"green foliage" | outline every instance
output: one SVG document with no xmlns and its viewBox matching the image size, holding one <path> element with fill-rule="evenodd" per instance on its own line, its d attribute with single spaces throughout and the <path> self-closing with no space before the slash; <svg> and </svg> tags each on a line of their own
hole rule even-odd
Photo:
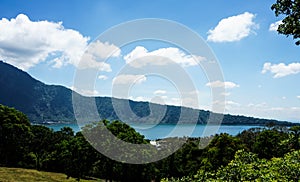
<svg viewBox="0 0 300 182">
<path fill-rule="evenodd" d="M 300 140 L 299 136 L 300 138 L 300 126 L 292 126 L 290 129 L 290 130 L 292 133 L 292 140 L 291 138 L 292 148 L 294 148 L 296 150 L 300 149 L 300 143 L 299 138 Z"/>
<path fill-rule="evenodd" d="M 130 150 L 135 150 L 134 148 L 128 149 L 124 144 L 116 145 L 116 143 L 112 143 L 113 139 L 110 137 L 114 137 L 107 134 L 107 129 L 116 137 L 121 140 L 131 143 L 136 144 L 146 144 L 149 142 L 145 140 L 143 135 L 141 135 L 128 125 L 119 121 L 110 122 L 106 120 L 101 121 L 87 126 L 83 128 L 83 132 L 86 137 L 93 145 L 96 149 L 100 147 L 101 151 L 106 150 L 106 154 L 112 152 L 116 154 L 123 155 L 123 153 L 119 153 L 125 149 Z M 97 156 L 96 162 L 94 167 L 98 173 L 99 177 L 110 180 L 131 181 L 147 181 L 151 180 L 153 171 L 154 170 L 152 164 L 137 165 L 131 164 L 127 164 L 114 161 L 103 155 L 99 153 Z M 130 153 L 126 153 L 126 157 L 131 158 L 135 158 L 138 160 L 134 155 Z M 145 153 L 145 157 L 152 157 Z"/>
<path fill-rule="evenodd" d="M 61 159 L 63 159 L 62 163 L 64 164 L 64 172 L 69 176 L 71 176 L 79 179 L 89 175 L 90 171 L 90 168 L 93 164 L 96 156 L 96 152 L 95 151 L 89 144 L 85 139 L 81 133 L 79 133 L 74 137 L 69 140 L 70 141 L 64 140 L 61 143 L 62 151 L 61 155 Z"/>
<path fill-rule="evenodd" d="M 252 128 L 248 130 L 245 130 L 241 133 L 237 135 L 237 136 L 245 146 L 245 148 L 251 151 L 255 150 L 254 149 L 254 144 L 256 141 L 257 136 L 259 135 L 262 130 L 262 128 Z"/>
<path fill-rule="evenodd" d="M 287 35 L 288 36 L 292 35 L 294 40 L 295 38 L 296 40 L 295 44 L 300 46 L 300 39 L 299 41 L 300 35 L 300 1 L 298 0 L 277 0 L 271 7 L 272 10 L 275 11 L 275 15 L 277 16 L 281 15 L 285 16 L 283 20 L 282 21 L 283 23 L 279 25 L 278 29 L 277 31 L 281 34 Z"/>
<path fill-rule="evenodd" d="M 227 165 L 233 158 L 236 151 L 244 148 L 244 146 L 238 138 L 228 135 L 230 134 L 222 133 L 224 134 L 217 135 L 215 136 L 209 145 L 205 150 L 202 156 L 203 157 L 202 164 L 202 168 L 205 170 L 216 170 L 218 167 Z"/>
<path fill-rule="evenodd" d="M 292 152 L 287 154 L 282 158 L 272 158 L 271 160 L 259 159 L 256 155 L 251 153 L 247 153 L 243 151 L 239 151 L 236 155 L 234 160 L 230 164 L 224 168 L 220 169 L 217 174 L 217 178 L 226 181 L 285 181 L 298 181 L 300 173 L 299 169 L 300 165 L 300 152 L 298 151 Z"/>
<path fill-rule="evenodd" d="M 281 133 L 281 132 L 274 129 L 267 129 L 269 130 L 264 130 L 258 134 L 256 138 L 255 137 L 255 142 L 253 145 L 253 152 L 257 153 L 261 158 L 265 158 L 269 159 L 273 157 L 279 157 L 288 152 L 286 148 L 282 147 L 280 144 L 280 142 L 288 137 L 288 134 L 284 133 Z"/>
<path fill-rule="evenodd" d="M 257 155 L 243 150 L 240 150 L 236 152 L 233 160 L 226 166 L 220 168 L 215 172 L 206 172 L 200 169 L 195 176 L 188 176 L 181 178 L 175 178 L 163 179 L 162 182 L 176 182 L 183 181 L 181 182 L 202 181 L 293 181 L 297 182 L 300 178 L 300 151 L 295 151 L 287 154 L 282 158 L 273 158 L 270 160 L 263 159 L 259 159 Z"/>
<path fill-rule="evenodd" d="M 46 164 L 48 160 L 51 160 L 51 156 L 50 158 L 51 153 L 54 149 L 53 148 L 54 142 L 53 144 L 54 133 L 52 129 L 50 129 L 47 127 L 39 125 L 32 125 L 31 127 L 31 131 L 33 135 L 33 136 L 30 143 L 30 150 L 34 157 L 35 164 L 35 168 L 38 170 L 45 169 L 44 165 Z"/>
<path fill-rule="evenodd" d="M 168 176 L 177 177 L 181 177 L 185 175 L 191 175 L 197 172 L 197 171 L 201 166 L 201 164 L 203 149 L 200 149 L 199 145 L 200 143 L 200 139 L 196 138 L 189 138 L 183 146 L 177 151 L 168 157 L 162 160 L 155 163 L 155 167 L 159 172 L 160 173 L 156 174 L 156 178 L 162 178 Z"/>
<path fill-rule="evenodd" d="M 0 165 L 10 166 L 17 165 L 21 165 L 20 161 L 26 153 L 29 141 L 31 136 L 30 133 L 30 124 L 26 116 L 22 113 L 12 108 L 7 107 L 0 104 L 0 159 L 1 157 Z"/>
<path fill-rule="evenodd" d="M 119 121 L 113 121 L 113 122 L 107 125 L 106 126 L 109 131 L 115 136 L 120 139 L 126 142 L 128 142 L 136 144 L 143 144 L 141 143 L 147 144 L 148 142 L 143 138 L 145 137 L 134 130 L 134 129 L 127 124 L 124 123 Z"/>
</svg>

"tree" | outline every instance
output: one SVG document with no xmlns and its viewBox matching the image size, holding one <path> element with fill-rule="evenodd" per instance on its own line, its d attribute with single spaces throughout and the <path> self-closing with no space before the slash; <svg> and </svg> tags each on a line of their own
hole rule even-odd
<svg viewBox="0 0 300 182">
<path fill-rule="evenodd" d="M 69 141 L 65 140 L 62 143 L 64 151 L 63 149 L 62 159 L 65 165 L 65 173 L 66 173 L 68 177 L 73 177 L 77 179 L 78 181 L 82 178 L 88 176 L 96 159 L 95 159 L 97 154 L 95 150 L 92 147 L 86 140 L 80 131 L 75 135 L 76 136 L 72 138 Z"/>
<path fill-rule="evenodd" d="M 253 152 L 257 154 L 260 158 L 264 158 L 269 159 L 273 157 L 278 157 L 282 156 L 287 152 L 285 148 L 281 148 L 283 147 L 279 144 L 285 139 L 287 139 L 288 135 L 286 133 L 282 133 L 278 131 L 275 129 L 267 129 L 269 130 L 265 130 L 259 133 L 255 140 L 255 142 L 253 145 Z"/>
<path fill-rule="evenodd" d="M 290 128 L 290 132 L 291 131 L 293 136 L 292 141 L 292 145 L 294 146 L 292 146 L 295 150 L 299 150 L 300 148 L 299 140 L 300 134 L 300 126 L 294 126 Z"/>
<path fill-rule="evenodd" d="M 293 39 L 296 39 L 295 45 L 300 45 L 300 40 L 298 40 L 300 37 L 300 1 L 298 0 L 277 0 L 276 3 L 271 6 L 271 9 L 276 12 L 275 13 L 276 16 L 283 15 L 286 17 L 282 20 L 282 24 L 280 24 L 277 30 L 280 34 L 283 34 L 289 36 L 293 36 Z"/>
<path fill-rule="evenodd" d="M 21 166 L 24 161 L 24 157 L 28 152 L 28 145 L 29 139 L 31 135 L 30 130 L 30 124 L 28 118 L 22 113 L 12 108 L 7 107 L 0 104 L 0 165 L 11 166 Z"/>
<path fill-rule="evenodd" d="M 125 123 L 117 121 L 110 122 L 106 120 L 102 120 L 104 121 L 97 122 L 93 124 L 87 125 L 84 127 L 82 132 L 89 142 L 97 149 L 101 148 L 113 152 L 112 148 L 116 150 L 121 149 L 125 149 L 126 146 L 123 144 L 116 146 L 116 144 L 112 142 L 111 136 L 106 136 L 104 130 L 107 128 L 116 138 L 120 139 L 129 143 L 140 144 L 145 144 L 149 143 L 145 140 L 143 135 L 141 135 L 137 132 L 131 127 Z M 93 167 L 103 170 L 98 172 L 100 172 L 102 176 L 98 176 L 109 181 L 114 181 L 112 180 L 121 181 L 150 181 L 151 175 L 151 169 L 153 169 L 151 164 L 138 165 L 132 164 L 128 164 L 115 161 L 99 153 L 95 162 L 98 164 Z M 130 153 L 126 156 L 132 158 L 137 157 Z M 116 155 L 123 155 L 122 153 L 116 152 Z"/>
<path fill-rule="evenodd" d="M 283 157 L 279 158 L 272 158 L 271 160 L 261 159 L 255 154 L 244 150 L 238 150 L 235 154 L 234 159 L 226 166 L 222 166 L 216 171 L 205 171 L 201 169 L 195 175 L 191 176 L 186 176 L 180 179 L 176 178 L 163 179 L 162 182 L 176 182 L 207 181 L 211 182 L 212 181 L 295 181 L 295 182 L 299 181 L 300 175 L 300 151 L 295 151 L 288 153 Z"/>
<path fill-rule="evenodd" d="M 262 128 L 251 128 L 247 130 L 244 130 L 241 134 L 240 132 L 237 136 L 237 138 L 239 138 L 244 145 L 245 143 L 245 147 L 250 151 L 254 151 L 254 144 L 258 135 L 259 135 L 262 130 Z"/>
<path fill-rule="evenodd" d="M 239 138 L 231 136 L 231 135 L 224 133 L 219 134 L 221 135 L 216 135 L 208 146 L 207 149 L 206 147 L 202 156 L 202 168 L 206 170 L 215 170 L 221 166 L 224 166 L 228 164 L 234 157 L 234 155 L 237 150 L 245 148 L 245 147 L 239 139 Z"/>
<path fill-rule="evenodd" d="M 64 127 L 59 131 L 57 131 L 49 133 L 49 129 L 44 130 L 44 132 L 40 133 L 41 137 L 45 137 L 50 136 L 45 140 L 49 142 L 47 142 L 41 141 L 43 142 L 38 143 L 38 145 L 44 144 L 45 145 L 46 144 L 44 152 L 45 152 L 46 160 L 43 160 L 42 164 L 43 170 L 58 172 L 62 173 L 66 173 L 66 168 L 69 167 L 67 162 L 66 162 L 68 158 L 64 155 L 69 152 L 69 150 L 66 146 L 70 145 L 70 141 L 75 137 L 74 132 L 70 127 Z M 52 143 L 48 146 L 47 147 L 47 143 Z M 34 140 L 38 141 L 38 138 Z M 39 150 L 42 151 L 42 149 Z M 35 156 L 34 159 L 36 159 Z"/>
<path fill-rule="evenodd" d="M 51 129 L 45 126 L 39 125 L 33 125 L 32 124 L 31 129 L 33 135 L 32 139 L 30 143 L 30 149 L 34 157 L 35 165 L 35 166 L 37 170 L 46 169 L 46 167 L 44 165 L 47 161 L 51 159 L 50 155 L 53 150 L 54 144 L 55 144 L 53 140 L 54 136 L 54 131 Z"/>
</svg>

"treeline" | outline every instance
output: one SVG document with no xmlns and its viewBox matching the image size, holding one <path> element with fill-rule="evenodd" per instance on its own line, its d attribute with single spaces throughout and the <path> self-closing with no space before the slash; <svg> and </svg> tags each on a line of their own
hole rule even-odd
<svg viewBox="0 0 300 182">
<path fill-rule="evenodd" d="M 31 125 L 26 116 L 20 112 L 2 105 L 0 105 L 0 165 L 11 167 L 34 168 L 40 170 L 65 173 L 69 177 L 74 177 L 78 179 L 92 177 L 103 179 L 110 181 L 159 181 L 163 179 L 163 181 L 205 181 L 222 180 L 233 181 L 262 179 L 275 179 L 280 174 L 289 181 L 297 181 L 300 177 L 300 161 L 299 144 L 300 126 L 295 126 L 288 128 L 281 126 L 272 126 L 261 128 L 256 128 L 244 131 L 236 136 L 225 134 L 216 135 L 211 138 L 189 138 L 183 146 L 177 151 L 165 159 L 152 163 L 139 165 L 122 163 L 112 160 L 95 150 L 86 140 L 81 131 L 75 134 L 72 129 L 67 127 L 63 128 L 59 131 L 54 131 L 44 126 L 38 125 Z M 92 132 L 98 132 L 99 136 L 104 127 L 117 137 L 127 142 L 138 144 L 145 144 L 150 142 L 125 123 L 117 121 L 110 122 L 105 120 L 103 121 L 86 126 L 83 130 L 85 134 L 96 134 Z M 210 144 L 203 149 L 202 144 L 211 139 Z M 182 137 L 177 140 L 184 140 Z M 263 178 L 258 178 L 262 176 L 266 176 Z M 100 146 L 105 148 L 106 145 Z"/>
<path fill-rule="evenodd" d="M 202 169 L 198 170 L 197 174 L 190 176 L 185 176 L 181 178 L 174 178 L 174 177 L 162 179 L 161 182 L 180 182 L 203 181 L 207 181 L 211 182 L 218 181 L 299 181 L 300 177 L 300 150 L 287 153 L 284 157 L 277 158 L 273 158 L 272 160 L 261 159 L 255 154 L 251 152 L 247 152 L 244 150 L 238 150 L 235 155 L 233 160 L 226 166 L 222 166 L 216 171 L 206 171 Z"/>
</svg>

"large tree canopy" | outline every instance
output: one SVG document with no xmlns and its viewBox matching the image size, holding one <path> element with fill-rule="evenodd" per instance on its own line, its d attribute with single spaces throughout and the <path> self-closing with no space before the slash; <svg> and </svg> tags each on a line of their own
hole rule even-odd
<svg viewBox="0 0 300 182">
<path fill-rule="evenodd" d="M 280 34 L 283 34 L 289 36 L 291 35 L 296 40 L 295 44 L 300 46 L 300 0 L 277 0 L 276 3 L 271 6 L 271 9 L 276 12 L 275 13 L 276 16 L 282 15 L 286 17 L 282 20 L 282 24 L 280 24 L 277 30 Z"/>
</svg>

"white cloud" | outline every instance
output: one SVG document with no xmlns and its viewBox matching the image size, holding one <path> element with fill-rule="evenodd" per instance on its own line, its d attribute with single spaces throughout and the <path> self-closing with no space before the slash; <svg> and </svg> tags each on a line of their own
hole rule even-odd
<svg viewBox="0 0 300 182">
<path fill-rule="evenodd" d="M 185 54 L 184 52 L 177 48 L 172 47 L 166 48 L 161 48 L 150 52 L 145 48 L 141 46 L 137 46 L 136 48 L 126 55 L 124 56 L 124 60 L 125 60 L 127 64 L 129 64 L 134 67 L 141 67 L 149 65 L 158 65 L 160 66 L 169 64 L 170 62 L 171 61 L 181 65 L 185 67 L 197 65 L 199 61 L 201 61 L 205 60 L 205 58 L 200 56 L 192 55 Z"/>
<path fill-rule="evenodd" d="M 116 46 L 107 42 L 101 42 L 97 40 L 91 43 L 90 43 L 87 49 L 81 59 L 82 61 L 77 65 L 79 69 L 93 68 L 97 69 L 100 71 L 111 72 L 111 65 L 106 62 L 105 61 L 110 57 L 119 57 L 121 54 L 121 50 Z"/>
<path fill-rule="evenodd" d="M 286 107 L 270 105 L 269 104 L 265 102 L 260 102 L 262 103 L 250 103 L 246 105 L 236 105 L 236 107 L 232 107 L 228 109 L 229 113 L 233 114 L 250 116 L 263 118 L 274 119 L 292 121 L 298 121 L 300 118 L 299 114 L 300 110 L 300 107 L 296 107 L 290 106 L 292 107 Z"/>
<path fill-rule="evenodd" d="M 262 74 L 264 74 L 268 72 L 268 71 L 275 75 L 272 77 L 277 78 L 278 78 L 294 74 L 296 74 L 300 73 L 300 63 L 291 63 L 287 65 L 285 63 L 273 64 L 272 64 L 268 62 L 266 63 L 265 63 L 263 67 Z"/>
<path fill-rule="evenodd" d="M 286 109 L 283 107 L 273 107 L 269 108 L 271 111 L 284 111 Z"/>
<path fill-rule="evenodd" d="M 126 74 L 128 75 L 123 74 L 125 75 L 120 75 L 116 76 L 113 80 L 113 84 L 118 84 L 122 85 L 129 84 L 139 84 L 146 81 L 147 79 L 145 75 L 132 75 Z"/>
<path fill-rule="evenodd" d="M 105 75 L 100 75 L 99 74 L 98 79 L 103 80 L 107 80 L 109 78 Z"/>
<path fill-rule="evenodd" d="M 86 68 L 98 69 L 100 71 L 110 72 L 112 71 L 111 66 L 107 63 L 103 61 L 97 61 L 97 57 L 91 53 L 84 53 L 86 54 L 82 55 L 82 61 L 75 65 L 80 69 L 88 69 Z"/>
<path fill-rule="evenodd" d="M 76 66 L 87 68 L 95 68 L 100 70 L 98 71 L 111 71 L 110 65 L 104 62 L 108 56 L 115 57 L 120 56 L 120 49 L 114 45 L 107 42 L 103 43 L 99 41 L 92 42 L 87 49 L 89 38 L 84 36 L 78 31 L 71 29 L 66 29 L 62 24 L 62 22 L 51 22 L 46 20 L 42 21 L 31 21 L 25 14 L 20 14 L 15 18 L 9 19 L 3 18 L 0 21 L 0 59 L 5 61 L 24 70 L 27 70 L 44 61 L 48 61 L 55 68 L 59 68 L 70 64 Z"/>
<path fill-rule="evenodd" d="M 99 94 L 99 92 L 98 91 L 94 89 L 95 90 L 82 89 L 72 86 L 68 88 L 70 88 L 70 89 L 84 96 L 89 96 L 87 97 L 92 96 L 98 96 Z"/>
<path fill-rule="evenodd" d="M 169 97 L 167 96 L 159 96 L 163 99 L 167 99 Z"/>
<path fill-rule="evenodd" d="M 218 80 L 219 81 L 209 82 L 207 83 L 206 86 L 214 88 L 223 87 L 227 88 L 225 89 L 230 89 L 239 87 L 239 85 L 235 83 L 231 82 L 222 82 Z"/>
<path fill-rule="evenodd" d="M 80 64 L 78 64 L 78 67 L 83 69 L 88 68 L 95 68 L 100 70 L 98 71 L 112 72 L 111 68 L 109 64 L 105 62 L 109 57 L 118 57 L 121 55 L 121 51 L 118 47 L 113 44 L 106 42 L 103 43 L 98 40 L 97 41 L 90 43 L 88 48 L 85 53 L 82 57 Z"/>
<path fill-rule="evenodd" d="M 282 20 L 281 20 L 279 21 L 278 21 L 274 23 L 270 24 L 269 29 L 269 31 L 277 31 L 278 28 L 281 23 L 282 25 Z"/>
<path fill-rule="evenodd" d="M 195 99 L 187 97 L 186 98 L 170 97 L 169 97 L 165 95 L 163 96 L 156 96 L 152 98 L 148 97 L 140 96 L 132 96 L 126 97 L 127 98 L 131 100 L 138 101 L 143 101 L 160 104 L 162 105 L 166 105 L 181 106 L 192 108 L 199 109 L 199 105 L 195 100 Z M 121 97 L 124 98 L 125 98 L 125 97 Z"/>
<path fill-rule="evenodd" d="M 172 105 L 181 106 L 182 102 L 183 101 L 179 98 L 171 98 L 169 103 Z"/>
<path fill-rule="evenodd" d="M 254 22 L 255 15 L 251 13 L 247 12 L 244 13 L 239 15 L 229 17 L 221 20 L 218 24 L 214 29 L 208 31 L 208 36 L 207 40 L 213 42 L 231 42 L 238 41 L 250 35 L 256 29 L 260 26 Z"/>
<path fill-rule="evenodd" d="M 300 99 L 300 96 L 297 96 L 298 99 Z"/>
<path fill-rule="evenodd" d="M 95 56 L 95 57 L 100 59 L 103 60 L 107 59 L 109 57 L 119 57 L 121 55 L 121 51 L 120 48 L 119 48 L 113 44 L 106 42 L 103 43 L 98 40 L 95 40 L 97 41 L 90 43 L 87 51 Z"/>
<path fill-rule="evenodd" d="M 222 92 L 224 93 L 220 93 L 225 96 L 230 96 L 232 94 L 229 92 Z"/>
<path fill-rule="evenodd" d="M 255 103 L 250 103 L 246 106 L 248 107 L 259 108 L 263 108 L 267 107 L 267 103 L 265 102 L 261 102 L 263 103 L 253 104 Z"/>
<path fill-rule="evenodd" d="M 99 95 L 99 92 L 96 90 L 81 90 L 80 93 L 85 96 L 95 96 Z"/>
<path fill-rule="evenodd" d="M 145 102 L 149 102 L 150 99 L 146 97 L 140 96 L 135 97 L 131 96 L 127 99 L 129 99 L 135 101 Z"/>
<path fill-rule="evenodd" d="M 67 64 L 76 64 L 80 59 L 87 45 L 89 38 L 82 35 L 77 31 L 70 29 L 63 28 L 62 22 L 36 21 L 37 22 L 31 21 L 25 14 L 20 14 L 15 18 L 9 19 L 3 18 L 0 21 L 0 58 L 11 64 L 12 64 L 24 70 L 26 70 L 45 60 L 50 55 L 53 60 L 53 67 L 60 67 Z"/>
<path fill-rule="evenodd" d="M 225 103 L 226 105 L 235 106 L 240 106 L 240 104 L 236 102 L 232 101 L 228 100 L 230 101 L 226 101 Z"/>
<path fill-rule="evenodd" d="M 158 90 L 154 91 L 155 96 L 156 95 L 160 95 L 168 93 L 164 90 Z"/>
<path fill-rule="evenodd" d="M 213 112 L 223 112 L 225 109 L 225 112 L 231 113 L 229 112 L 235 109 L 235 108 L 239 108 L 241 105 L 238 103 L 234 101 L 229 100 L 225 101 L 216 100 L 211 104 L 213 104 L 211 109 L 212 109 Z"/>
</svg>

